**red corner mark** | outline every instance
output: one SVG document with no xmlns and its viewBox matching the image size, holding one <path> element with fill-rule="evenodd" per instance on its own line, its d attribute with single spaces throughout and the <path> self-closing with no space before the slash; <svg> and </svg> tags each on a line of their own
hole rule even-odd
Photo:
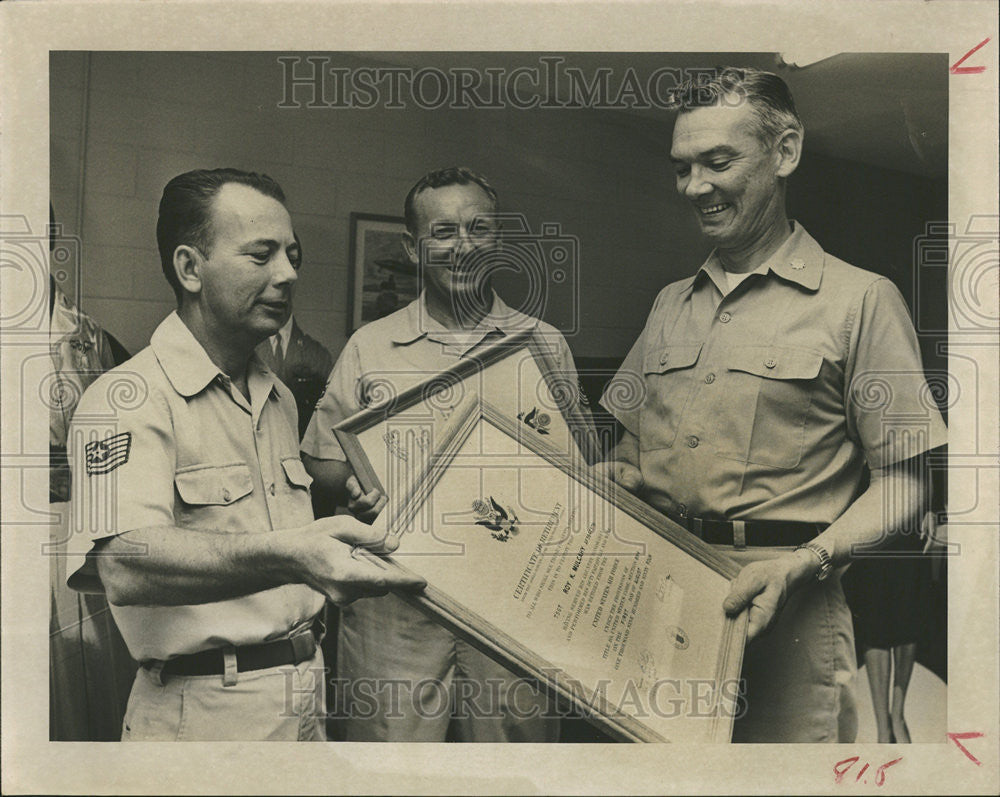
<svg viewBox="0 0 1000 797">
<path fill-rule="evenodd" d="M 967 757 L 978 766 L 981 766 L 981 762 L 976 758 L 969 751 L 959 740 L 969 739 L 982 737 L 984 734 L 980 732 L 974 732 L 952 733 L 948 732 L 947 735 L 965 755 Z"/>
<path fill-rule="evenodd" d="M 978 74 L 986 71 L 986 66 L 971 66 L 965 67 L 961 66 L 970 56 L 981 48 L 990 41 L 989 36 L 980 43 L 971 49 L 960 59 L 956 63 L 950 67 L 950 74 Z"/>
</svg>

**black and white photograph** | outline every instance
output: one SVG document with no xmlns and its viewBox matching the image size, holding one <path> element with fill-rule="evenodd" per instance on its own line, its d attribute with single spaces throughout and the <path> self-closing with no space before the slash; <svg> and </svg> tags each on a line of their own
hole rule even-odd
<svg viewBox="0 0 1000 797">
<path fill-rule="evenodd" d="M 4 94 L 24 115 L 5 121 L 3 222 L 4 488 L 4 566 L 4 733 L 10 793 L 206 792 L 257 793 L 675 793 L 892 791 L 990 793 L 997 785 L 997 427 L 998 281 L 996 21 L 978 1 L 943 44 L 910 23 L 891 41 L 874 28 L 902 18 L 903 4 L 871 3 L 872 31 L 860 6 L 801 10 L 786 34 L 767 21 L 772 7 L 566 6 L 567 31 L 557 35 L 560 6 L 457 6 L 447 35 L 448 6 L 363 7 L 391 28 L 348 42 L 350 8 L 337 4 L 284 4 L 295 34 L 239 37 L 236 29 L 281 18 L 278 8 L 220 6 L 185 39 L 185 8 L 156 8 L 168 35 L 124 33 L 135 9 L 115 5 L 109 37 L 58 35 L 87 4 L 71 4 L 49 18 L 17 7 L 4 22 L 54 26 L 31 58 L 36 96 Z M 83 771 L 82 780 L 32 771 L 44 749 Z M 753 30 L 720 29 L 716 42 L 699 23 L 721 14 L 756 21 Z M 503 379 L 457 380 L 503 355 L 517 350 Z M 22 167 L 14 143 L 31 138 L 38 163 Z M 31 692 L 31 721 L 14 726 L 9 714 Z M 372 429 L 360 447 L 342 429 Z M 120 778 L 96 762 L 124 761 Z M 949 19 L 931 3 L 925 21 Z"/>
</svg>

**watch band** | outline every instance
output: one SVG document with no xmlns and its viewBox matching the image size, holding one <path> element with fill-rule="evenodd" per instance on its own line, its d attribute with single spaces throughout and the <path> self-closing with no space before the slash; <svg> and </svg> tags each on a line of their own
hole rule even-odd
<svg viewBox="0 0 1000 797">
<path fill-rule="evenodd" d="M 828 577 L 832 569 L 832 558 L 828 551 L 821 545 L 815 542 L 809 542 L 799 546 L 794 550 L 808 550 L 819 559 L 820 567 L 816 574 L 816 579 L 821 582 Z"/>
</svg>

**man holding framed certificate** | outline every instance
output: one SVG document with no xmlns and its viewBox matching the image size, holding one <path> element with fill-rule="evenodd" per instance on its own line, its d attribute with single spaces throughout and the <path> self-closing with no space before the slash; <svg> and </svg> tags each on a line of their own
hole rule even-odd
<svg viewBox="0 0 1000 797">
<path fill-rule="evenodd" d="M 637 409 L 617 407 L 609 391 L 602 402 L 626 427 L 608 474 L 709 543 L 714 543 L 744 566 L 723 605 L 730 614 L 749 608 L 748 639 L 768 634 L 748 647 L 744 661 L 748 711 L 735 725 L 733 741 L 852 741 L 856 730 L 853 691 L 855 660 L 851 619 L 839 582 L 839 568 L 894 533 L 915 529 L 920 516 L 922 484 L 918 456 L 946 442 L 945 427 L 925 382 L 916 335 L 901 295 L 889 280 L 831 257 L 785 211 L 785 182 L 798 166 L 804 132 L 787 85 L 772 73 L 730 69 L 680 89 L 671 153 L 679 192 L 691 201 L 704 236 L 717 247 L 694 276 L 668 286 L 659 293 L 645 327 L 619 372 L 644 380 L 647 400 Z"/>
<path fill-rule="evenodd" d="M 364 494 L 333 432 L 334 426 L 369 406 L 392 403 L 402 394 L 491 345 L 529 331 L 556 371 L 577 387 L 572 355 L 562 335 L 549 325 L 508 307 L 493 290 L 492 275 L 496 268 L 495 249 L 499 236 L 496 190 L 482 177 L 464 168 L 448 168 L 429 173 L 416 183 L 406 198 L 404 247 L 413 265 L 419 266 L 422 290 L 418 299 L 399 311 L 361 327 L 352 337 L 338 360 L 302 442 L 303 461 L 315 481 L 314 492 L 321 511 L 331 512 L 346 503 L 356 515 L 370 520 L 384 507 L 385 499 L 377 489 Z M 338 676 L 346 684 L 375 680 L 374 711 L 347 702 L 342 726 L 347 741 L 557 741 L 559 725 L 546 697 L 504 668 L 391 594 L 368 609 L 342 613 L 338 652 Z M 450 705 L 462 681 L 495 696 L 486 710 L 462 717 L 438 709 L 442 691 Z M 531 407 L 521 420 L 541 426 L 542 409 Z M 414 690 L 431 682 L 438 688 Z"/>
<path fill-rule="evenodd" d="M 349 517 L 313 519 L 308 477 L 297 454 L 296 410 L 291 391 L 254 355 L 257 346 L 286 322 L 300 258 L 282 188 L 266 175 L 225 168 L 190 171 L 172 178 L 163 189 L 156 229 L 163 273 L 177 297 L 177 308 L 160 323 L 145 350 L 93 382 L 81 398 L 67 438 L 73 478 L 73 549 L 67 548 L 67 586 L 78 591 L 104 593 L 132 657 L 140 663 L 123 721 L 122 741 L 325 741 L 321 610 L 326 600 L 342 605 L 368 595 L 423 587 L 423 581 L 391 573 L 357 557 L 358 546 L 380 547 L 382 540 L 368 527 Z"/>
</svg>

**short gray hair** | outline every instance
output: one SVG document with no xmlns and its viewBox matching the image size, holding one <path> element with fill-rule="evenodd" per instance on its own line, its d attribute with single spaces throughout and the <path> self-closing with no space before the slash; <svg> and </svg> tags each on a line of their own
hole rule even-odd
<svg viewBox="0 0 1000 797">
<path fill-rule="evenodd" d="M 714 70 L 700 72 L 673 91 L 669 106 L 680 114 L 699 108 L 731 104 L 733 96 L 749 103 L 755 117 L 758 135 L 769 143 L 775 141 L 785 130 L 792 129 L 802 134 L 804 129 L 787 84 L 776 74 L 751 68 L 722 67 Z"/>
</svg>

